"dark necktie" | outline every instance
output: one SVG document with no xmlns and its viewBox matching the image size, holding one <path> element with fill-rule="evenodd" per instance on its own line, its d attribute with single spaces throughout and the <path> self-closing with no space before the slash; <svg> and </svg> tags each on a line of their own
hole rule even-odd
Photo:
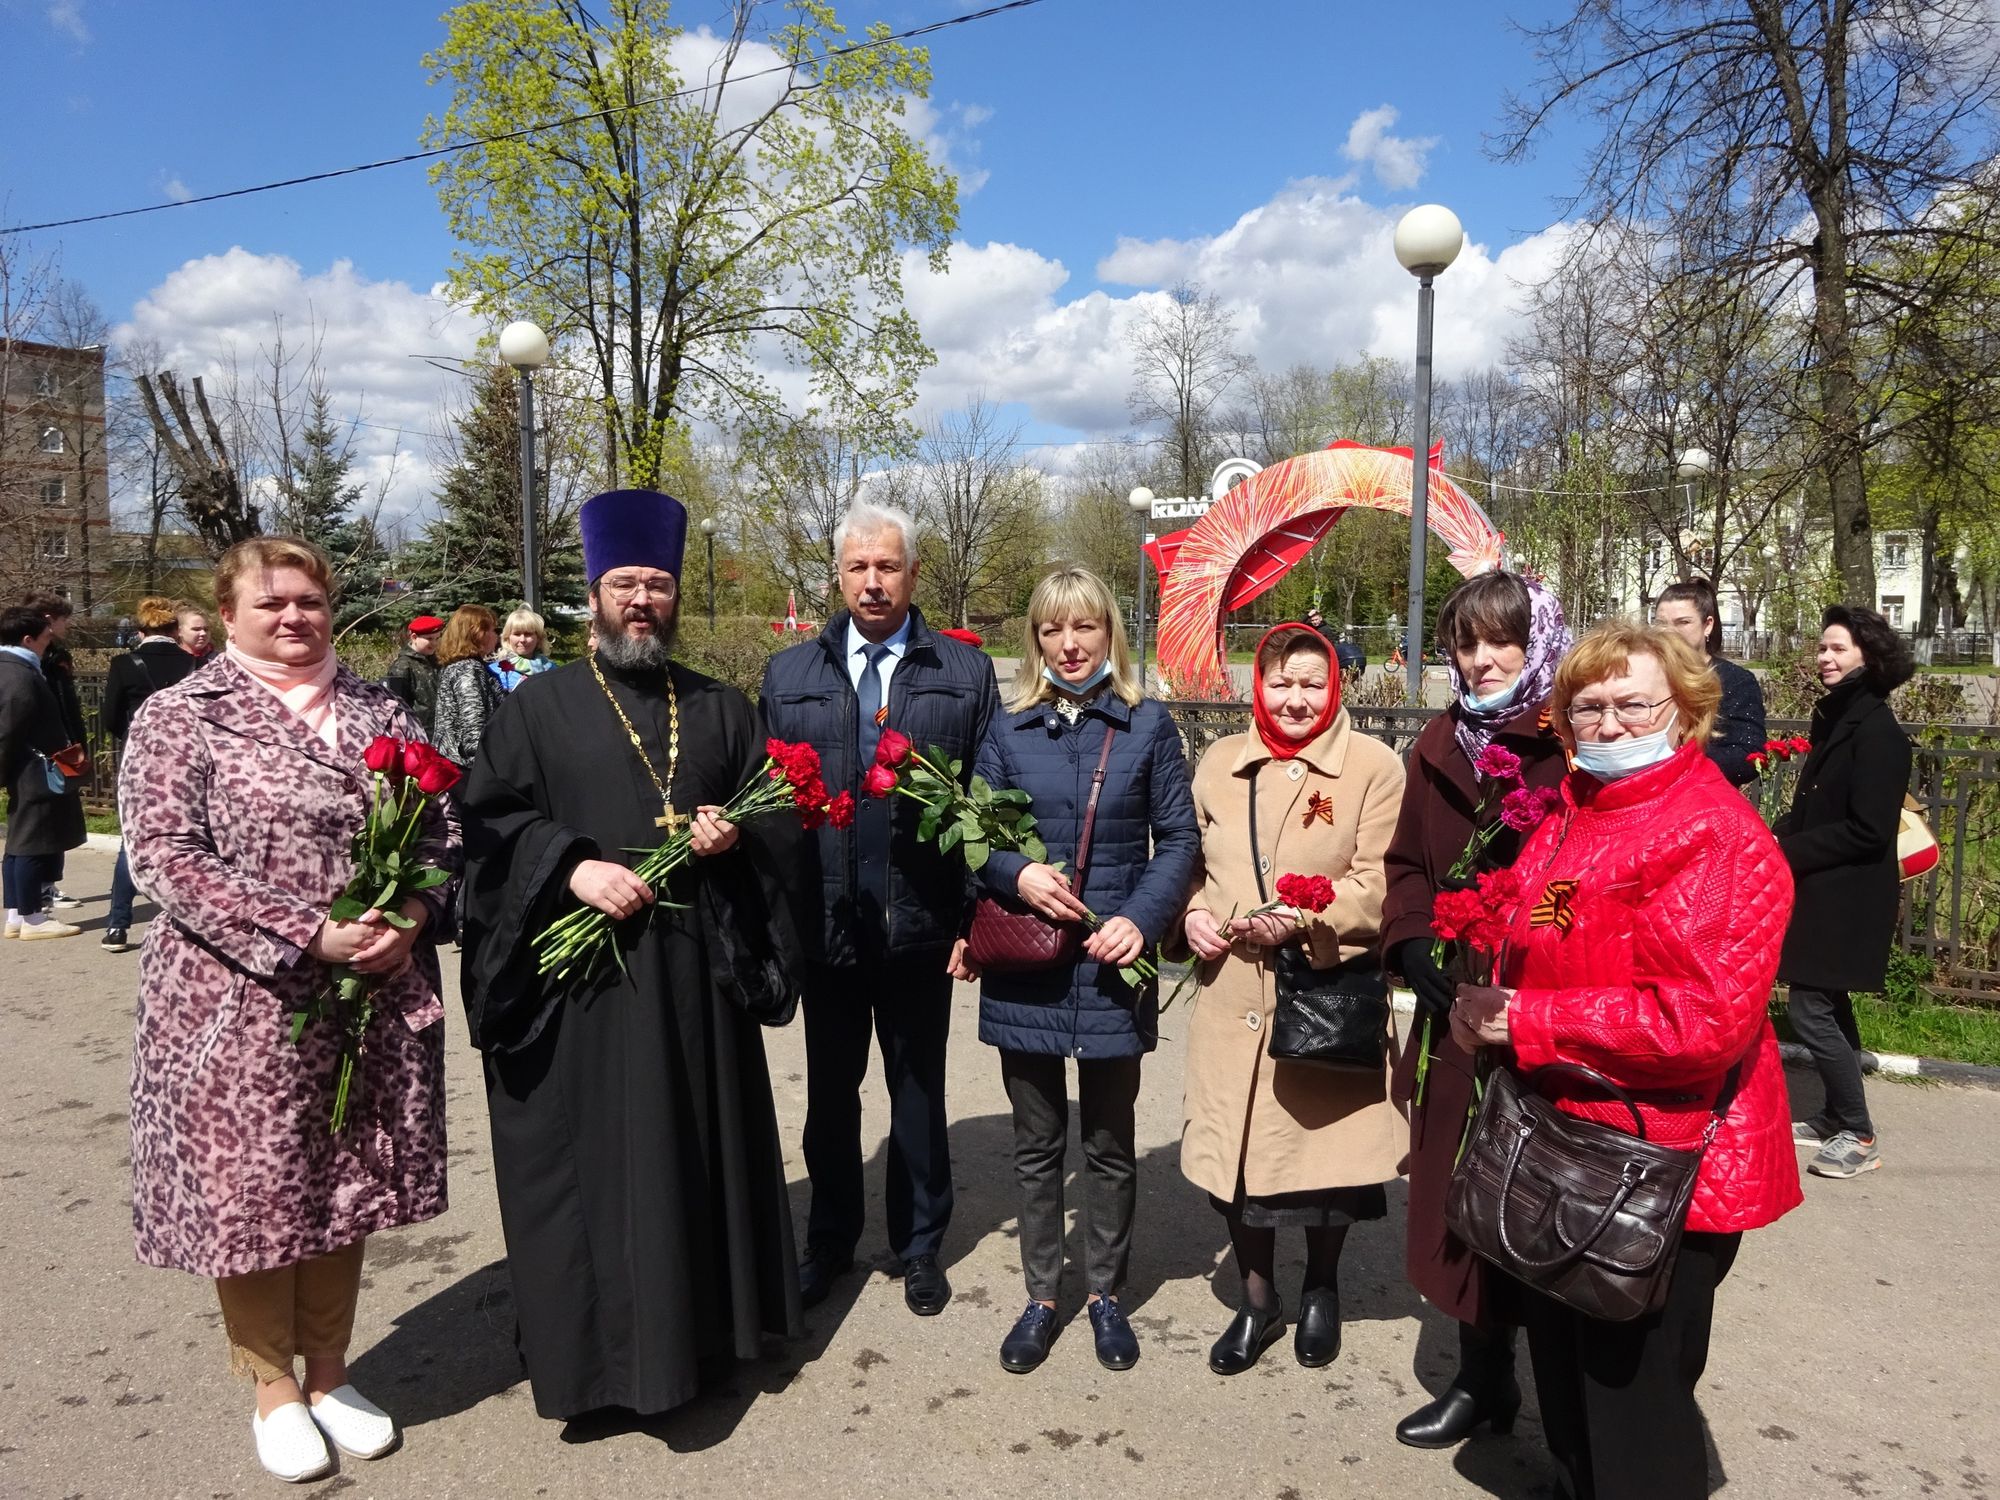
<svg viewBox="0 0 2000 1500">
<path fill-rule="evenodd" d="M 859 764 L 864 774 L 873 761 L 882 726 L 883 693 L 880 666 L 890 649 L 884 644 L 867 644 L 863 646 L 864 665 L 857 691 L 859 720 L 858 731 Z"/>
<path fill-rule="evenodd" d="M 866 917 L 884 925 L 873 936 L 883 939 L 888 937 L 890 805 L 895 797 L 862 797 L 854 818 L 854 860 L 858 898 Z M 861 679 L 854 691 L 860 721 L 854 742 L 859 770 L 855 778 L 858 782 L 875 762 L 875 747 L 882 737 L 882 658 L 890 654 L 887 646 L 863 645 Z"/>
</svg>

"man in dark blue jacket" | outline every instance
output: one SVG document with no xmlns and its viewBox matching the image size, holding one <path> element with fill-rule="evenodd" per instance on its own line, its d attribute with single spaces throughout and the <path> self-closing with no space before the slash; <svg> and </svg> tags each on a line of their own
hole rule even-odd
<svg viewBox="0 0 2000 1500">
<path fill-rule="evenodd" d="M 961 859 L 917 838 L 918 806 L 906 797 L 870 798 L 861 786 L 885 726 L 962 763 L 966 777 L 999 701 L 992 664 L 982 652 L 932 632 L 911 604 L 917 577 L 914 524 L 908 514 L 863 502 L 845 515 L 834 537 L 845 607 L 816 638 L 777 654 L 764 675 L 760 702 L 770 735 L 815 746 L 829 790 L 852 789 L 859 805 L 851 830 L 819 829 L 813 866 L 800 876 L 820 895 L 820 920 L 804 924 L 810 963 L 804 997 L 809 1096 L 803 1143 L 812 1194 L 800 1280 L 803 1305 L 824 1301 L 837 1277 L 850 1269 L 865 1216 L 859 1089 L 866 1075 L 871 1033 L 880 1043 L 891 1108 L 885 1203 L 891 1249 L 903 1264 L 906 1304 L 920 1316 L 941 1312 L 952 1292 L 938 1259 L 953 1202 L 944 1091 L 951 985 L 946 965 L 972 899 Z"/>
<path fill-rule="evenodd" d="M 1722 636 L 1714 587 L 1704 579 L 1695 578 L 1670 585 L 1663 591 L 1654 609 L 1654 624 L 1673 630 L 1708 661 L 1724 692 L 1708 754 L 1732 784 L 1740 787 L 1755 779 L 1758 773 L 1747 757 L 1763 749 L 1767 738 L 1766 709 L 1760 684 L 1754 674 L 1721 656 Z"/>
</svg>

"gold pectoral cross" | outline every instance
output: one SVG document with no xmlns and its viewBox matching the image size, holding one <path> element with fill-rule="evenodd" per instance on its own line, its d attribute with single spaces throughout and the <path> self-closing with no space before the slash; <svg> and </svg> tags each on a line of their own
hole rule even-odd
<svg viewBox="0 0 2000 1500">
<path fill-rule="evenodd" d="M 676 810 L 667 804 L 663 804 L 663 814 L 654 820 L 655 826 L 667 830 L 671 834 L 676 834 L 690 821 L 688 816 Z"/>
</svg>

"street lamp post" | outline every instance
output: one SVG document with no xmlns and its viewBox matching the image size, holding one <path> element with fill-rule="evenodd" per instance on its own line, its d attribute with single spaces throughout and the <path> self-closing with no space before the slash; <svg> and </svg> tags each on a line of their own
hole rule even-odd
<svg viewBox="0 0 2000 1500">
<path fill-rule="evenodd" d="M 716 523 L 713 517 L 706 517 L 698 524 L 706 542 L 706 562 L 707 608 L 709 629 L 713 632 L 716 625 L 714 567 L 714 555 Z"/>
<path fill-rule="evenodd" d="M 1401 265 L 1419 279 L 1413 458 L 1410 519 L 1411 530 L 1406 637 L 1406 683 L 1409 702 L 1421 705 L 1425 582 L 1427 543 L 1428 464 L 1432 376 L 1433 278 L 1449 267 L 1464 246 L 1464 232 L 1458 217 L 1444 206 L 1432 204 L 1413 208 L 1400 219 L 1394 232 L 1394 250 Z"/>
<path fill-rule="evenodd" d="M 1150 488 L 1139 486 L 1128 492 L 1128 506 L 1139 519 L 1139 541 L 1135 595 L 1136 652 L 1142 695 L 1147 681 L 1146 614 L 1145 604 L 1147 559 L 1145 550 L 1146 523 L 1150 516 L 1154 495 Z"/>
<path fill-rule="evenodd" d="M 521 382 L 520 419 L 522 480 L 522 547 L 524 604 L 531 611 L 540 611 L 540 596 L 534 482 L 533 372 L 547 362 L 550 346 L 545 332 L 533 322 L 523 320 L 508 324 L 499 335 L 499 350 L 503 360 L 519 372 Z"/>
</svg>

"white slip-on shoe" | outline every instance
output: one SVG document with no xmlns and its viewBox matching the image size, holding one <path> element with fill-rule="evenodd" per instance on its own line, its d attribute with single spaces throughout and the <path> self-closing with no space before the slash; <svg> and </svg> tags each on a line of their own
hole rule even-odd
<svg viewBox="0 0 2000 1500">
<path fill-rule="evenodd" d="M 61 939 L 81 935 L 80 927 L 50 918 L 46 918 L 40 922 L 24 922 L 16 935 L 18 939 L 25 941 Z"/>
<path fill-rule="evenodd" d="M 331 1442 L 344 1453 L 363 1460 L 379 1458 L 394 1449 L 400 1437 L 392 1419 L 349 1384 L 344 1384 L 324 1395 L 310 1407 L 310 1415 Z"/>
<path fill-rule="evenodd" d="M 260 1462 L 267 1471 L 286 1482 L 301 1483 L 322 1477 L 332 1471 L 335 1461 L 303 1402 L 290 1402 L 276 1409 L 268 1418 L 253 1415 L 253 1433 Z"/>
</svg>

